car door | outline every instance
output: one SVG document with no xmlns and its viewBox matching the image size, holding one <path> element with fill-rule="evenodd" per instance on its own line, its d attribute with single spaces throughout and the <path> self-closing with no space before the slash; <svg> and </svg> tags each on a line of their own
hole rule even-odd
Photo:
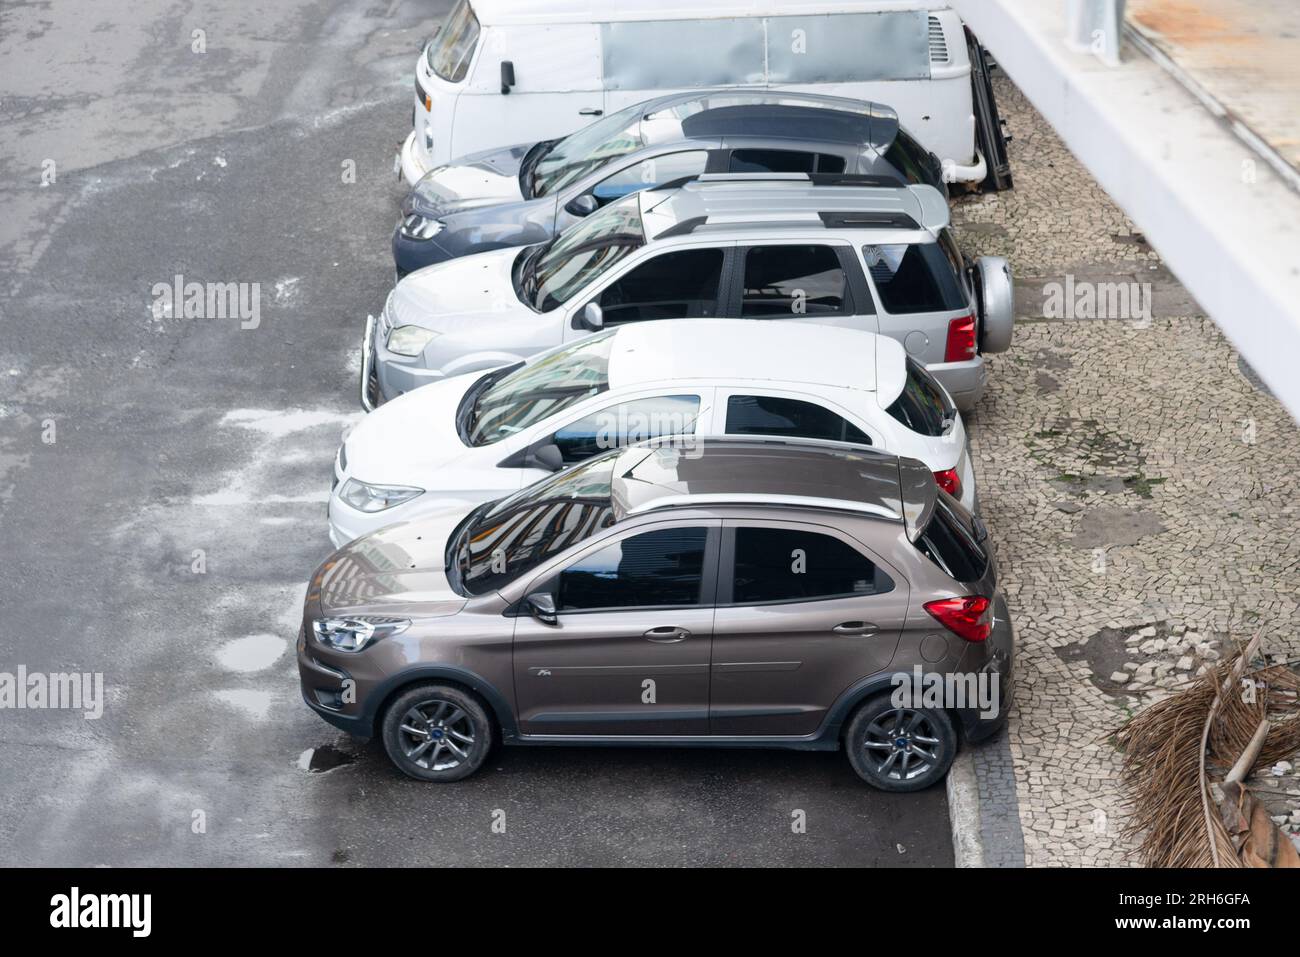
<svg viewBox="0 0 1300 957">
<path fill-rule="evenodd" d="M 515 694 L 520 729 L 530 735 L 686 735 L 707 733 L 713 605 L 721 524 L 720 520 L 678 520 L 659 523 L 602 539 L 529 588 L 552 594 L 556 609 L 555 624 L 547 624 L 523 613 L 516 620 L 514 647 Z"/>
<path fill-rule="evenodd" d="M 878 332 L 876 310 L 855 252 L 849 244 L 792 239 L 787 241 L 741 246 L 735 251 L 735 261 L 731 271 L 726 315 L 736 315 L 743 318 L 800 320 Z"/>
<path fill-rule="evenodd" d="M 716 735 L 807 735 L 815 732 L 840 694 L 859 679 L 883 670 L 892 661 L 906 618 L 910 588 L 904 576 L 843 531 L 825 525 L 786 521 L 724 520 L 711 671 L 710 732 Z"/>
</svg>

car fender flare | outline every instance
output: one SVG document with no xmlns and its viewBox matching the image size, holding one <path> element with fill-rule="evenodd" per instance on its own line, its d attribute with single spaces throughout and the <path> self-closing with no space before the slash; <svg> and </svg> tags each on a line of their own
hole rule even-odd
<svg viewBox="0 0 1300 957">
<path fill-rule="evenodd" d="M 410 685 L 439 680 L 463 686 L 483 699 L 488 706 L 505 742 L 517 737 L 518 729 L 508 699 L 491 683 L 472 671 L 452 665 L 418 665 L 403 670 L 383 681 L 370 694 L 373 704 L 363 712 L 362 723 L 377 735 L 380 716 L 390 700 Z"/>
</svg>

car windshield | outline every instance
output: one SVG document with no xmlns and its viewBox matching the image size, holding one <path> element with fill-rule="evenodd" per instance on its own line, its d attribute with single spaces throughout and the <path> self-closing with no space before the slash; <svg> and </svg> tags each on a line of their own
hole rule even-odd
<svg viewBox="0 0 1300 957">
<path fill-rule="evenodd" d="M 467 0 L 461 0 L 450 14 L 437 35 L 428 46 L 427 61 L 430 68 L 437 76 L 449 82 L 461 82 L 465 77 L 479 38 L 480 30 L 479 23 Z"/>
<path fill-rule="evenodd" d="M 608 363 L 615 330 L 609 330 L 583 340 L 530 362 L 492 384 L 477 398 L 467 424 L 466 439 L 471 446 L 489 445 L 540 422 L 585 399 L 608 390 Z"/>
<path fill-rule="evenodd" d="M 540 312 L 548 312 L 563 303 L 645 243 L 637 193 L 633 194 L 589 217 L 569 230 L 527 262 L 520 291 L 523 301 Z"/>
<path fill-rule="evenodd" d="M 614 523 L 611 487 L 613 468 L 621 450 L 614 449 L 580 465 L 544 479 L 504 499 L 477 516 L 460 531 L 451 548 L 458 586 L 468 595 L 480 595 L 505 585 L 553 556 Z"/>
<path fill-rule="evenodd" d="M 602 119 L 556 142 L 536 163 L 530 184 L 532 196 L 539 197 L 554 193 L 575 182 L 614 158 L 627 154 L 644 146 L 640 134 L 640 119 L 644 104 L 636 104 Z"/>
</svg>

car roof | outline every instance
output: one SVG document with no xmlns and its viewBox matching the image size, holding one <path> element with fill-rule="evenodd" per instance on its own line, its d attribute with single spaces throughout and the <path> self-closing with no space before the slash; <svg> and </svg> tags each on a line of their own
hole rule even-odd
<svg viewBox="0 0 1300 957">
<path fill-rule="evenodd" d="M 913 540 L 933 510 L 938 488 L 924 463 L 871 449 L 853 449 L 810 442 L 793 442 L 777 439 L 677 438 L 632 446 L 618 453 L 613 467 L 612 498 L 617 518 L 674 508 L 714 505 L 761 505 L 851 511 L 905 524 Z"/>
<path fill-rule="evenodd" d="M 725 231 L 750 231 L 757 227 L 843 228 L 863 231 L 913 234 L 898 241 L 929 241 L 950 223 L 948 205 L 940 192 L 929 185 L 892 186 L 859 184 L 865 181 L 851 176 L 814 176 L 798 173 L 727 174 L 706 174 L 638 193 L 646 236 L 657 239 L 677 235 Z"/>
<path fill-rule="evenodd" d="M 659 381 L 725 379 L 809 384 L 893 395 L 901 392 L 906 373 L 904 348 L 896 340 L 867 331 L 791 320 L 721 319 L 672 319 L 617 326 L 609 357 L 608 378 L 611 389 L 622 389 Z"/>
<path fill-rule="evenodd" d="M 939 10 L 948 8 L 947 0 L 913 0 L 907 3 L 896 0 L 712 0 L 705 9 L 697 5 L 666 3 L 661 0 L 471 0 L 471 6 L 482 25 L 517 23 L 557 23 L 564 22 L 591 23 L 679 19 L 699 19 L 894 11 L 899 9 Z"/>
<path fill-rule="evenodd" d="M 771 140 L 790 140 L 854 146 L 870 145 L 881 151 L 888 149 L 898 133 L 898 117 L 893 111 L 867 102 L 865 110 L 844 109 L 828 104 L 779 102 L 775 96 L 764 99 L 756 97 L 753 103 L 737 103 L 705 108 L 681 120 L 682 136 L 692 139 L 754 137 Z"/>
</svg>

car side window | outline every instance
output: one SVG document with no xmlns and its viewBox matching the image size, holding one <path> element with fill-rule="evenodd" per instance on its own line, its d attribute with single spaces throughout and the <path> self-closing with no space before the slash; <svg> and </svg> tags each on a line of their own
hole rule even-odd
<svg viewBox="0 0 1300 957">
<path fill-rule="evenodd" d="M 885 310 L 893 314 L 954 311 L 968 308 L 958 272 L 938 243 L 869 245 L 863 248 L 863 257 Z"/>
<path fill-rule="evenodd" d="M 624 539 L 581 559 L 560 573 L 558 584 L 557 611 L 564 612 L 601 609 L 700 605 L 708 528 L 683 527 L 654 530 Z"/>
<path fill-rule="evenodd" d="M 871 439 L 860 429 L 847 419 L 816 403 L 783 397 L 747 395 L 733 395 L 728 398 L 725 434 L 763 435 L 826 440 L 872 445 Z"/>
<path fill-rule="evenodd" d="M 661 254 L 641 264 L 603 290 L 598 299 L 606 326 L 630 321 L 716 316 L 723 257 L 722 249 L 705 248 L 681 250 Z"/>
<path fill-rule="evenodd" d="M 864 555 L 843 541 L 832 536 L 794 528 L 741 527 L 735 530 L 735 551 L 731 603 L 741 605 L 777 602 L 806 601 L 882 594 L 894 590 L 893 580 Z"/>
<path fill-rule="evenodd" d="M 704 172 L 708 161 L 708 151 L 698 150 L 668 154 L 644 160 L 601 180 L 591 191 L 601 207 L 636 191 L 661 185 L 684 177 L 698 175 Z"/>
<path fill-rule="evenodd" d="M 663 436 L 694 434 L 700 408 L 700 397 L 695 395 L 675 395 L 632 400 L 595 412 L 563 427 L 555 433 L 553 440 L 560 449 L 565 463 L 579 462 L 605 450 Z"/>
<path fill-rule="evenodd" d="M 732 152 L 728 171 L 740 173 L 786 172 L 803 173 L 843 173 L 845 169 L 845 159 L 837 155 L 788 150 L 762 149 L 737 149 Z"/>
<path fill-rule="evenodd" d="M 845 315 L 847 280 L 835 248 L 825 245 L 782 245 L 750 248 L 745 252 L 742 310 L 743 317 L 773 317 Z"/>
</svg>

